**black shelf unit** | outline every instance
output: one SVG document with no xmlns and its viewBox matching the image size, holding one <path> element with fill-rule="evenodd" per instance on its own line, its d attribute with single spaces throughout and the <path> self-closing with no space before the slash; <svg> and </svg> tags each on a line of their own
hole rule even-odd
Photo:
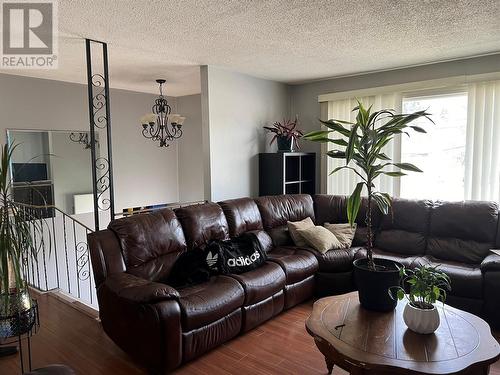
<svg viewBox="0 0 500 375">
<path fill-rule="evenodd" d="M 259 196 L 268 195 L 295 194 L 305 193 L 303 194 L 315 194 L 316 190 L 316 153 L 294 152 L 281 152 L 277 153 L 259 153 Z"/>
</svg>

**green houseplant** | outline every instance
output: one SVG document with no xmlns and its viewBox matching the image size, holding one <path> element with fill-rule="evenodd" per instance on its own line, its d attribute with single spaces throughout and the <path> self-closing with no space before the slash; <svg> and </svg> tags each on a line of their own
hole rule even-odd
<svg viewBox="0 0 500 375">
<path fill-rule="evenodd" d="M 34 217 L 30 210 L 14 201 L 12 190 L 12 185 L 9 173 L 9 168 L 13 153 L 17 146 L 9 146 L 7 144 L 3 147 L 0 159 L 0 338 L 13 337 L 30 329 L 34 322 L 34 313 L 31 308 L 33 303 L 29 293 L 25 272 L 28 259 L 37 262 L 37 249 L 32 239 L 34 232 L 43 235 L 41 222 Z"/>
<path fill-rule="evenodd" d="M 428 334 L 433 332 L 439 327 L 440 321 L 439 313 L 434 304 L 438 301 L 445 302 L 447 293 L 451 290 L 451 282 L 449 276 L 435 266 L 422 266 L 411 270 L 404 267 L 400 267 L 400 286 L 390 288 L 389 295 L 392 297 L 395 293 L 398 300 L 408 299 L 403 314 L 403 318 L 409 329 L 417 333 Z"/>
<path fill-rule="evenodd" d="M 271 146 L 276 140 L 278 147 L 278 151 L 284 152 L 289 151 L 294 151 L 296 145 L 298 149 L 299 147 L 298 140 L 303 136 L 303 132 L 297 128 L 298 122 L 297 116 L 294 121 L 284 119 L 283 122 L 274 122 L 272 127 L 264 126 L 263 128 L 274 135 L 270 142 Z"/>
<path fill-rule="evenodd" d="M 327 156 L 332 158 L 345 160 L 345 165 L 335 168 L 331 173 L 346 169 L 353 171 L 361 179 L 347 201 L 347 213 L 349 224 L 353 225 L 358 215 L 362 201 L 361 196 L 363 189 L 366 189 L 367 204 L 365 221 L 367 226 L 366 259 L 358 259 L 354 264 L 355 268 L 354 273 L 355 281 L 359 291 L 360 302 L 365 308 L 381 311 L 392 310 L 396 303 L 387 296 L 387 288 L 398 284 L 398 270 L 396 262 L 373 259 L 373 237 L 372 218 L 373 202 L 383 214 L 388 214 L 391 206 L 391 197 L 387 193 L 376 191 L 374 183 L 379 176 L 384 175 L 395 177 L 400 177 L 406 175 L 403 171 L 423 172 L 417 167 L 409 163 L 395 163 L 383 152 L 383 148 L 392 141 L 397 134 L 409 134 L 409 130 L 425 133 L 426 131 L 420 127 L 409 124 L 419 118 L 426 118 L 432 121 L 426 111 L 419 111 L 408 114 L 396 114 L 394 110 L 387 109 L 371 112 L 371 106 L 366 109 L 358 99 L 358 105 L 351 110 L 356 113 L 356 122 L 351 122 L 334 119 L 320 122 L 328 129 L 307 133 L 304 138 L 311 141 L 325 143 L 329 142 L 340 146 L 341 150 L 328 151 Z"/>
</svg>

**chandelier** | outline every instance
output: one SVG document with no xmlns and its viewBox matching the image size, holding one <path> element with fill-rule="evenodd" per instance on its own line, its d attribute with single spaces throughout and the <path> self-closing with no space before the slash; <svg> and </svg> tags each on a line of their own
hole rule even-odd
<svg viewBox="0 0 500 375">
<path fill-rule="evenodd" d="M 163 79 L 157 79 L 156 81 L 159 85 L 160 94 L 152 107 L 152 113 L 144 115 L 140 120 L 142 127 L 142 135 L 146 138 L 159 143 L 159 147 L 169 147 L 170 142 L 183 136 L 181 128 L 185 118 L 177 114 L 171 114 L 171 108 L 166 98 L 163 94 L 163 85 L 166 81 Z"/>
</svg>

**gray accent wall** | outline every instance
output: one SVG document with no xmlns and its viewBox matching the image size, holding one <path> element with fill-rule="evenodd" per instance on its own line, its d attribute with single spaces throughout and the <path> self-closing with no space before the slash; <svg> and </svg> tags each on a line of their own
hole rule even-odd
<svg viewBox="0 0 500 375">
<path fill-rule="evenodd" d="M 205 157 L 209 157 L 209 161 L 205 158 L 208 170 L 210 189 L 206 198 L 215 201 L 248 196 L 258 196 L 258 154 L 265 151 L 265 132 L 262 127 L 287 116 L 289 112 L 289 94 L 287 84 L 261 79 L 211 66 L 201 68 L 203 128 L 204 141 L 209 147 L 205 151 Z"/>
</svg>

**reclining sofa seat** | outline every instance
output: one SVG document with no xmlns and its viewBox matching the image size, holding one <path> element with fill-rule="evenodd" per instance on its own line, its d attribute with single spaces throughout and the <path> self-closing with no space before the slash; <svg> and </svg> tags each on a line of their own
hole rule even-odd
<svg viewBox="0 0 500 375">
<path fill-rule="evenodd" d="M 291 198 L 281 197 L 274 197 L 259 198 L 255 201 L 250 198 L 243 198 L 223 201 L 219 203 L 223 210 L 228 222 L 230 237 L 237 237 L 246 232 L 251 232 L 257 235 L 263 249 L 266 253 L 269 261 L 278 264 L 284 271 L 286 278 L 286 284 L 284 288 L 284 308 L 287 309 L 312 297 L 313 296 L 314 276 L 319 264 L 316 259 L 309 251 L 291 246 L 275 246 L 272 237 L 265 231 L 260 209 L 264 212 L 268 230 L 270 222 L 276 223 L 276 212 L 280 210 L 275 203 L 280 202 L 281 211 L 278 215 L 284 218 L 300 217 L 313 214 L 311 197 L 304 195 Z M 290 199 L 294 200 L 289 204 L 283 203 Z M 276 234 L 275 229 L 270 229 L 271 233 Z M 283 207 L 287 207 L 287 211 L 283 213 Z"/>
<path fill-rule="evenodd" d="M 99 313 L 103 328 L 110 338 L 127 353 L 153 373 L 160 373 L 178 367 L 182 361 L 182 344 L 181 311 L 178 301 L 180 297 L 178 291 L 159 281 L 167 277 L 174 262 L 187 248 L 185 238 L 179 222 L 171 210 L 166 209 L 143 215 L 138 215 L 113 221 L 109 225 L 108 229 L 89 234 L 88 239 L 99 306 Z"/>
<path fill-rule="evenodd" d="M 434 202 L 426 200 L 411 200 L 395 198 L 392 203 L 392 212 L 382 218 L 380 225 L 376 231 L 374 253 L 375 257 L 394 260 L 412 269 L 418 266 L 427 265 L 435 266 L 446 273 L 451 279 L 452 290 L 447 297 L 448 304 L 484 317 L 494 326 L 500 326 L 498 315 L 500 304 L 498 293 L 500 277 L 500 257 L 490 253 L 490 249 L 499 247 L 498 231 L 500 227 L 498 205 L 493 202 L 468 201 L 464 202 Z M 355 259 L 366 255 L 364 248 L 355 254 Z"/>
<path fill-rule="evenodd" d="M 242 321 L 242 306 L 244 305 L 245 297 L 244 289 L 237 280 L 228 276 L 219 275 L 213 277 L 207 282 L 178 289 L 179 297 L 178 302 L 181 310 L 183 363 L 188 361 L 234 337 L 241 331 Z M 219 207 L 211 203 L 176 209 L 175 213 L 181 225 L 186 241 L 187 251 L 195 251 L 205 246 L 210 240 L 222 240 L 228 238 L 227 223 Z"/>
<path fill-rule="evenodd" d="M 499 300 L 498 289 L 493 290 L 485 285 L 485 270 L 481 263 L 490 255 L 490 249 L 495 248 L 498 228 L 498 205 L 493 202 L 467 201 L 465 202 L 435 202 L 431 210 L 428 236 L 425 256 L 419 259 L 419 264 L 427 264 L 438 267 L 451 277 L 452 290 L 447 299 L 447 303 L 470 312 L 488 317 L 491 304 Z"/>
<path fill-rule="evenodd" d="M 406 267 L 413 268 L 418 264 L 417 259 L 425 254 L 427 243 L 427 236 L 432 205 L 432 202 L 427 200 L 417 200 L 393 199 L 390 213 L 386 215 L 381 215 L 380 226 L 375 228 L 374 251 L 375 256 L 379 258 L 392 260 L 400 263 Z M 355 256 L 358 258 L 363 255 L 367 255 L 364 249 Z"/>
<path fill-rule="evenodd" d="M 218 276 L 218 278 L 230 279 L 238 284 L 242 290 L 241 330 L 239 326 L 228 339 L 236 335 L 240 330 L 245 331 L 255 327 L 283 310 L 284 301 L 283 290 L 285 286 L 285 275 L 280 266 L 272 262 L 265 262 L 262 266 L 256 269 L 242 274 L 226 276 Z M 177 209 L 176 214 L 184 229 L 187 241 L 188 250 L 202 249 L 210 240 L 223 240 L 229 238 L 229 227 L 221 207 L 214 202 L 201 205 L 195 205 Z M 192 296 L 193 303 L 200 301 L 199 285 L 186 288 L 188 293 Z M 214 310 L 219 311 L 224 310 L 225 301 L 223 300 L 225 292 L 221 292 L 220 302 L 214 304 Z M 204 306 L 192 305 L 192 311 L 203 311 Z M 181 288 L 179 292 L 181 296 L 180 303 L 182 309 L 184 302 L 182 298 L 184 292 Z M 207 296 L 201 300 L 210 300 L 211 296 Z M 213 337 L 213 331 L 206 337 Z M 189 355 L 185 360 L 192 359 Z M 214 343 L 210 348 L 219 344 Z M 225 328 L 219 332 L 224 332 Z"/>
</svg>

